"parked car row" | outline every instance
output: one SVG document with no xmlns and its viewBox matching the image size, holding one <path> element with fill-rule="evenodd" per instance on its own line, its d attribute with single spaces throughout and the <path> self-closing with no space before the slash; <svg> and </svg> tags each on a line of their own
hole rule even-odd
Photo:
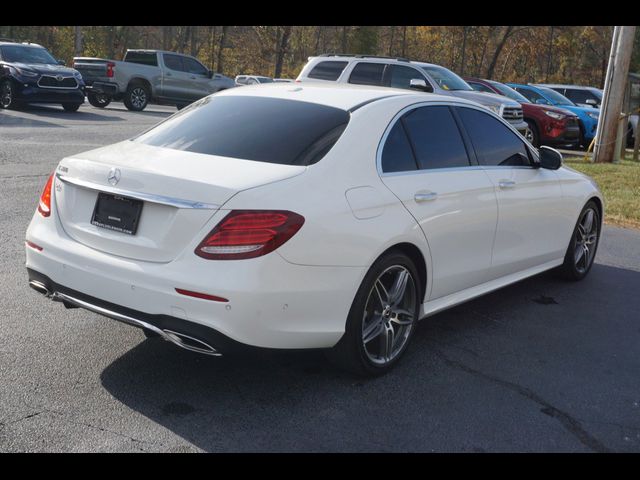
<svg viewBox="0 0 640 480">
<path fill-rule="evenodd" d="M 331 82 L 420 89 L 424 91 L 469 99 L 481 104 L 503 117 L 536 146 L 545 145 L 569 147 L 588 146 L 595 136 L 599 114 L 598 108 L 602 93 L 596 88 L 561 85 L 503 84 L 494 81 L 474 78 L 463 79 L 451 71 L 441 66 L 399 58 L 352 55 L 328 54 L 310 58 L 298 77 L 297 81 Z M 577 105 L 561 93 L 566 93 L 582 103 Z"/>
<path fill-rule="evenodd" d="M 76 111 L 86 98 L 92 106 L 104 108 L 113 100 L 122 100 L 129 110 L 142 111 L 149 103 L 174 104 L 179 109 L 212 93 L 239 86 L 293 81 L 257 75 L 237 75 L 235 80 L 210 70 L 192 56 L 160 50 L 127 50 L 122 61 L 92 57 L 74 57 L 73 68 L 64 67 L 64 62 L 57 60 L 42 46 L 30 43 L 0 42 L 0 106 L 7 108 L 28 102 L 59 103 L 68 111 Z M 588 146 L 596 132 L 602 93 L 599 89 L 574 85 L 501 83 L 496 81 L 468 77 L 464 79 L 442 66 L 400 58 L 356 55 L 324 54 L 310 59 L 295 81 L 331 82 L 413 89 L 475 101 L 502 117 L 536 146 L 544 145 L 568 147 Z M 630 122 L 629 141 L 633 141 L 633 126 Z"/>
</svg>

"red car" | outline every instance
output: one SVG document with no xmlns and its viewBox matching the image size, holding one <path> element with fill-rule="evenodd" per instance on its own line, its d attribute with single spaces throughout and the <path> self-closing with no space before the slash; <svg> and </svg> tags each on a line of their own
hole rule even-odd
<svg viewBox="0 0 640 480">
<path fill-rule="evenodd" d="M 571 148 L 579 146 L 580 137 L 580 129 L 577 115 L 567 110 L 551 106 L 535 104 L 531 102 L 524 96 L 508 86 L 496 81 L 467 77 L 463 79 L 475 90 L 506 96 L 521 103 L 525 120 L 529 126 L 528 140 L 537 148 L 541 145 L 566 147 Z"/>
</svg>

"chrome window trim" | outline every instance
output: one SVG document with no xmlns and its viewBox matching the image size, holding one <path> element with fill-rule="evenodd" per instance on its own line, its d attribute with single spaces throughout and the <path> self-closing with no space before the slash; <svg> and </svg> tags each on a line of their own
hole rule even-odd
<svg viewBox="0 0 640 480">
<path fill-rule="evenodd" d="M 220 206 L 216 204 L 212 204 L 176 198 L 167 196 L 137 192 L 122 189 L 108 185 L 99 184 L 56 173 L 56 178 L 65 183 L 87 189 L 104 192 L 140 200 L 147 202 L 165 205 L 177 208 L 188 209 L 208 209 L 217 210 Z"/>
<path fill-rule="evenodd" d="M 468 166 L 427 169 L 421 169 L 398 172 L 383 172 L 381 163 L 382 152 L 388 136 L 390 132 L 400 118 L 409 111 L 419 108 L 429 106 L 445 106 L 464 107 L 474 109 L 482 112 L 495 118 L 517 135 L 519 139 L 523 141 L 534 158 L 539 164 L 539 157 L 535 148 L 509 122 L 486 107 L 461 102 L 451 101 L 420 101 L 404 107 L 398 112 L 393 117 L 387 126 L 378 144 L 376 155 L 376 169 L 378 174 L 381 178 L 389 176 L 410 175 L 415 175 L 432 172 L 449 171 L 474 170 L 493 169 L 537 169 L 533 166 L 505 166 L 475 165 L 471 164 Z"/>
<path fill-rule="evenodd" d="M 72 90 L 77 89 L 79 85 L 77 79 L 73 76 L 64 76 L 63 79 L 71 78 L 75 81 L 76 85 L 73 87 L 64 87 L 48 86 L 44 86 L 40 85 L 41 80 L 45 77 L 53 78 L 53 79 L 57 81 L 56 77 L 52 75 L 43 74 L 40 78 L 39 77 L 37 84 L 39 88 L 48 89 L 57 89 L 61 90 L 66 89 Z"/>
</svg>

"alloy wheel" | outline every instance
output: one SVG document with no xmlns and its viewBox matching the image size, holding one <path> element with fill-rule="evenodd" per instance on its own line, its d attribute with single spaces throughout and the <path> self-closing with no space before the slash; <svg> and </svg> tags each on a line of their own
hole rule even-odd
<svg viewBox="0 0 640 480">
<path fill-rule="evenodd" d="M 146 103 L 146 93 L 144 89 L 140 87 L 137 87 L 132 90 L 130 95 L 131 103 L 135 108 L 142 108 Z"/>
<path fill-rule="evenodd" d="M 2 83 L 0 91 L 0 105 L 5 109 L 10 107 L 13 99 L 13 94 L 11 85 L 8 81 L 3 83 Z"/>
<path fill-rule="evenodd" d="M 575 237 L 574 254 L 574 261 L 576 269 L 580 274 L 588 270 L 594 258 L 594 254 L 596 250 L 598 239 L 598 219 L 597 212 L 592 208 L 588 208 L 583 213 L 578 223 Z"/>
<path fill-rule="evenodd" d="M 387 364 L 400 354 L 406 345 L 415 322 L 415 313 L 417 298 L 417 289 L 415 281 L 408 269 L 400 265 L 395 265 L 388 268 L 378 276 L 369 293 L 365 307 L 362 325 L 362 343 L 366 354 L 370 361 L 378 365 L 383 365 Z"/>
<path fill-rule="evenodd" d="M 531 143 L 533 143 L 534 139 L 534 135 L 531 129 L 529 128 L 527 128 L 525 134 L 525 138 Z"/>
</svg>

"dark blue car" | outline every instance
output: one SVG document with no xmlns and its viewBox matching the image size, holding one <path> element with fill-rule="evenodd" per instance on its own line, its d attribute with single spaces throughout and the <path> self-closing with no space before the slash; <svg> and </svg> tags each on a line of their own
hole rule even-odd
<svg viewBox="0 0 640 480">
<path fill-rule="evenodd" d="M 580 143 L 585 147 L 589 145 L 595 136 L 596 132 L 599 115 L 599 110 L 592 107 L 582 107 L 578 106 L 561 94 L 548 87 L 510 83 L 506 84 L 511 87 L 526 97 L 532 102 L 537 104 L 557 106 L 575 113 L 579 117 L 581 133 L 581 138 Z"/>
<path fill-rule="evenodd" d="M 0 108 L 14 108 L 27 103 L 54 103 L 62 105 L 66 111 L 77 111 L 79 107 L 84 101 L 84 82 L 78 70 L 66 67 L 57 60 L 42 46 L 29 43 L 0 42 Z"/>
</svg>

